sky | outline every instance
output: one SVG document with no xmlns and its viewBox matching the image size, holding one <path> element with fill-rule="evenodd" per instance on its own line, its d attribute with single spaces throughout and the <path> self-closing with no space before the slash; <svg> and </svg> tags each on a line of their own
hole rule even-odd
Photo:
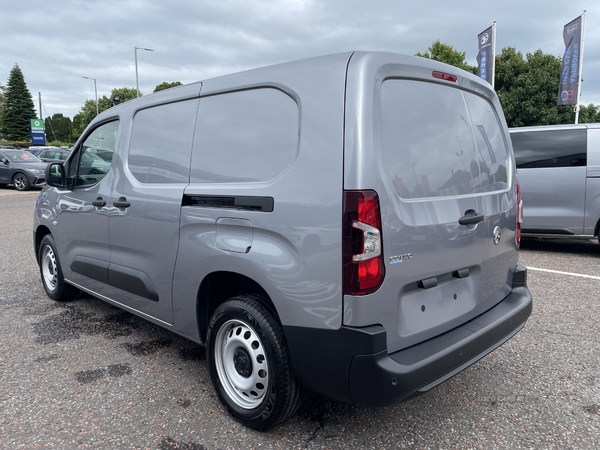
<svg viewBox="0 0 600 450">
<path fill-rule="evenodd" d="M 600 105 L 600 0 L 505 0 L 501 1 L 445 0 L 155 0 L 0 0 L 0 85 L 6 85 L 11 68 L 18 62 L 38 110 L 38 92 L 41 92 L 43 118 L 59 112 L 71 118 L 78 113 L 86 99 L 95 99 L 94 82 L 83 77 L 96 78 L 98 96 L 110 96 L 111 89 L 136 86 L 134 47 L 151 48 L 153 52 L 137 50 L 140 92 L 147 95 L 161 82 L 179 81 L 185 84 L 244 70 L 309 57 L 354 50 L 389 51 L 408 54 L 425 51 L 436 39 L 466 53 L 468 63 L 476 65 L 478 34 L 497 20 L 497 53 L 509 45 L 525 54 L 539 49 L 560 57 L 565 51 L 562 35 L 564 25 L 587 10 L 585 33 L 583 78 L 581 103 Z"/>
</svg>

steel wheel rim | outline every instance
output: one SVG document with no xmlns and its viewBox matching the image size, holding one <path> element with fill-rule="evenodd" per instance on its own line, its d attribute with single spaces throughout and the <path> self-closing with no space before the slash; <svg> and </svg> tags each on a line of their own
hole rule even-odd
<svg viewBox="0 0 600 450">
<path fill-rule="evenodd" d="M 20 190 L 20 189 L 24 189 L 25 185 L 25 181 L 24 176 L 20 175 L 17 175 L 14 180 L 15 187 Z"/>
<path fill-rule="evenodd" d="M 56 289 L 58 281 L 57 270 L 56 258 L 54 252 L 50 246 L 45 246 L 42 256 L 41 261 L 42 271 L 44 283 L 49 290 L 53 291 Z"/>
<path fill-rule="evenodd" d="M 229 398 L 239 407 L 245 409 L 253 409 L 259 406 L 265 398 L 269 384 L 269 369 L 264 347 L 256 332 L 247 324 L 238 320 L 229 320 L 220 327 L 215 338 L 214 357 L 216 369 L 220 382 Z M 245 358 L 249 360 L 249 366 L 244 364 Z"/>
</svg>

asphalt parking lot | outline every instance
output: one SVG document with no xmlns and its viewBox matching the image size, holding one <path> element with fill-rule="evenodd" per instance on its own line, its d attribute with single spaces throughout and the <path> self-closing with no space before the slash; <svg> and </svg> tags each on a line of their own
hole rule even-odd
<svg viewBox="0 0 600 450">
<path fill-rule="evenodd" d="M 0 447 L 10 449 L 63 448 L 126 449 L 249 449 L 470 448 L 537 449 L 598 448 L 600 440 L 600 298 L 600 245 L 595 241 L 525 241 L 522 246 L 521 263 L 530 267 L 529 285 L 534 297 L 534 311 L 525 329 L 498 350 L 429 393 L 398 406 L 379 409 L 360 409 L 322 396 L 311 395 L 295 418 L 263 434 L 239 426 L 220 405 L 210 382 L 203 348 L 130 314 L 83 294 L 74 303 L 56 303 L 45 297 L 32 250 L 32 217 L 37 191 L 23 193 L 4 187 L 0 192 Z"/>
</svg>

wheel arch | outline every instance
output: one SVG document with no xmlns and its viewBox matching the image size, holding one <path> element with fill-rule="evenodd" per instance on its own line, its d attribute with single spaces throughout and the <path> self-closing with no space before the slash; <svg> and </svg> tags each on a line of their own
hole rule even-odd
<svg viewBox="0 0 600 450">
<path fill-rule="evenodd" d="M 29 181 L 29 177 L 27 173 L 23 170 L 22 169 L 18 169 L 12 174 L 11 181 L 13 181 L 17 175 L 24 175 Z"/>
<path fill-rule="evenodd" d="M 43 225 L 39 225 L 41 226 L 38 226 L 35 232 L 35 240 L 34 244 L 35 246 L 35 257 L 38 264 L 39 266 L 39 251 L 42 239 L 47 235 L 52 233 L 51 232 L 47 226 Z"/>
<path fill-rule="evenodd" d="M 213 314 L 217 307 L 227 300 L 238 295 L 249 294 L 259 294 L 264 300 L 265 304 L 271 308 L 276 316 L 278 317 L 277 311 L 270 297 L 260 284 L 246 276 L 235 272 L 221 271 L 217 271 L 209 274 L 202 280 L 197 294 L 196 307 L 197 322 L 199 335 L 202 342 L 206 342 L 207 331 L 209 322 Z"/>
</svg>

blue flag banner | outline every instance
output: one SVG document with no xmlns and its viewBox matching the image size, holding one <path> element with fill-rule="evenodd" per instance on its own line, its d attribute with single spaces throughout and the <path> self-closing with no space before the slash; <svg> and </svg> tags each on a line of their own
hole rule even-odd
<svg viewBox="0 0 600 450">
<path fill-rule="evenodd" d="M 477 57 L 478 67 L 478 76 L 484 79 L 493 86 L 493 79 L 494 75 L 493 70 L 494 57 L 495 57 L 493 48 L 494 34 L 494 26 L 490 26 L 490 27 L 478 35 L 478 46 L 479 52 Z"/>
<path fill-rule="evenodd" d="M 565 51 L 562 62 L 560 81 L 557 104 L 560 105 L 574 105 L 578 103 L 578 88 L 580 76 L 579 70 L 580 68 L 581 48 L 582 26 L 582 18 L 581 16 L 564 26 L 563 37 L 565 45 Z"/>
</svg>

